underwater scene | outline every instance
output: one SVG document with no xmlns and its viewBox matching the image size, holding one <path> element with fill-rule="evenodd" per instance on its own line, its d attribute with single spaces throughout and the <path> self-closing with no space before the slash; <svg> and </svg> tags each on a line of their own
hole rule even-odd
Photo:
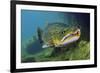
<svg viewBox="0 0 100 73">
<path fill-rule="evenodd" d="M 86 60 L 90 59 L 90 24 L 90 14 L 88 13 L 70 12 L 51 11 L 35 10 L 28 10 L 22 9 L 21 12 L 21 61 L 22 63 L 39 62 L 56 61 L 65 61 L 82 60 Z"/>
</svg>

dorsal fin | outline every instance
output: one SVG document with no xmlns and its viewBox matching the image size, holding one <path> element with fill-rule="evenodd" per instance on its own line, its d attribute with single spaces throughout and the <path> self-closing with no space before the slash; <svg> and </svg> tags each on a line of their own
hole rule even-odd
<svg viewBox="0 0 100 73">
<path fill-rule="evenodd" d="M 42 35 L 42 29 L 38 27 L 37 29 L 37 33 L 38 39 L 39 40 L 41 44 L 43 44 Z"/>
</svg>

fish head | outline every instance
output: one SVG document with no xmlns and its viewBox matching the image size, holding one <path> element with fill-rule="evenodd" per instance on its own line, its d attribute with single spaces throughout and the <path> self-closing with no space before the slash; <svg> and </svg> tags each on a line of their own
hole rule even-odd
<svg viewBox="0 0 100 73">
<path fill-rule="evenodd" d="M 56 31 L 54 34 L 53 32 L 51 36 L 48 36 L 52 39 L 48 40 L 48 43 L 47 43 L 42 46 L 43 48 L 52 47 L 60 47 L 67 46 L 67 45 L 76 41 L 80 38 L 81 32 L 80 28 L 76 27 L 71 27 L 67 28 L 62 29 L 64 30 L 59 30 L 59 32 Z"/>
</svg>

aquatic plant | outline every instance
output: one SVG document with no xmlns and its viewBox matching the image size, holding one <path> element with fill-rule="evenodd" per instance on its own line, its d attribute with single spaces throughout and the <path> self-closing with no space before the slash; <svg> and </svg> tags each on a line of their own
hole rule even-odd
<svg viewBox="0 0 100 73">
<path fill-rule="evenodd" d="M 42 52 L 36 55 L 34 55 L 35 58 L 37 62 L 41 62 L 41 61 L 64 61 L 65 60 L 65 61 L 69 61 L 69 60 L 85 60 L 90 58 L 90 43 L 85 41 L 80 41 L 79 44 L 76 47 L 69 48 L 70 49 L 64 52 L 57 55 L 57 56 L 54 56 L 52 55 L 53 49 L 49 48 L 44 50 L 44 51 L 42 51 Z M 51 51 L 51 52 L 50 52 Z M 52 55 L 52 56 L 51 56 Z"/>
</svg>

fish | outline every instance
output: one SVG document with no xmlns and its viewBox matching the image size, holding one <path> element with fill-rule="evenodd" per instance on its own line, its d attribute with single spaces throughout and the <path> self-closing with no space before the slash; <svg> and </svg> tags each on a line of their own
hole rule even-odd
<svg viewBox="0 0 100 73">
<path fill-rule="evenodd" d="M 43 41 L 45 42 L 41 44 L 43 44 L 42 47 L 42 48 L 55 47 L 62 47 L 66 46 L 71 43 L 76 42 L 78 39 L 79 41 L 79 39 L 81 35 L 81 29 L 80 28 L 75 26 L 71 27 L 66 26 L 66 28 L 64 24 L 63 23 L 62 27 L 60 23 L 53 23 L 57 25 L 55 26 L 56 25 L 51 25 L 52 27 L 51 29 L 50 24 L 48 28 L 50 30 L 45 31 L 47 32 L 43 34 L 46 35 L 41 37 L 42 41 Z M 59 26 L 60 24 L 60 28 Z"/>
</svg>

